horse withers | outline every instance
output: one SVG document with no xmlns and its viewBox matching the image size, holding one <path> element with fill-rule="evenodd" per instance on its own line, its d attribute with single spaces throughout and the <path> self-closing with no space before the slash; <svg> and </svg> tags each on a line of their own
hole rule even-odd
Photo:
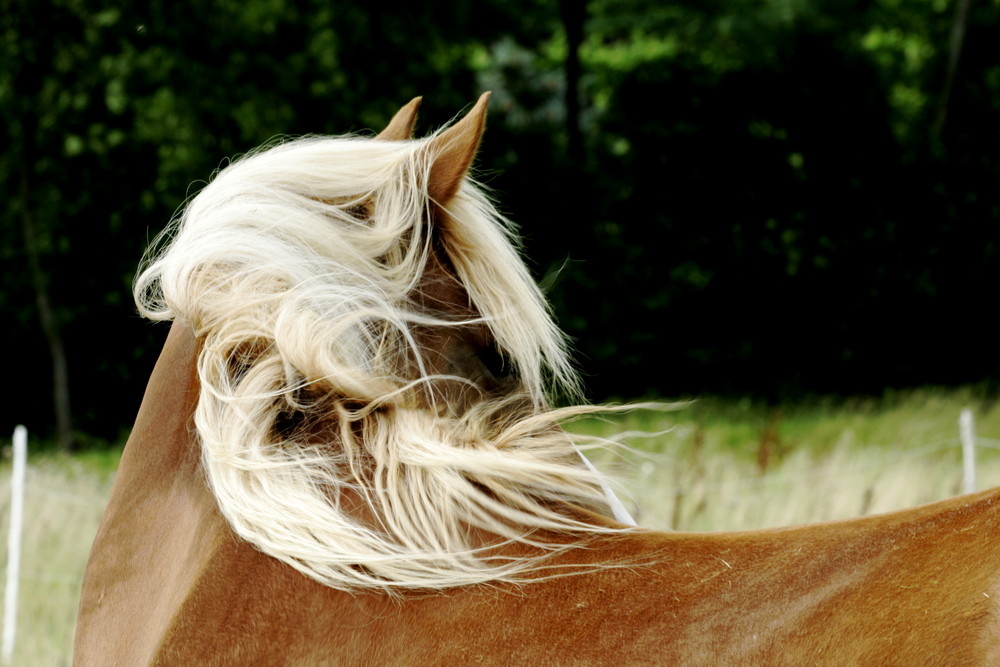
<svg viewBox="0 0 1000 667">
<path fill-rule="evenodd" d="M 708 534 L 651 532 L 615 521 L 601 476 L 585 465 L 558 421 L 597 407 L 550 408 L 553 391 L 573 396 L 575 381 L 561 336 L 519 256 L 512 231 L 468 173 L 485 126 L 487 94 L 463 119 L 423 140 L 410 139 L 419 101 L 405 105 L 378 137 L 306 138 L 257 151 L 222 170 L 169 227 L 136 280 L 136 299 L 147 318 L 174 321 L 149 383 L 88 563 L 80 605 L 74 658 L 78 665 L 414 664 L 943 665 L 999 664 L 1000 496 L 995 490 L 883 516 L 767 531 Z"/>
</svg>

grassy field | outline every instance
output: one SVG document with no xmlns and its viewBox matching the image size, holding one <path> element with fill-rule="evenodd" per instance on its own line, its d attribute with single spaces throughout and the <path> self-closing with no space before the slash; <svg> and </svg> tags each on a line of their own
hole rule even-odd
<svg viewBox="0 0 1000 667">
<path fill-rule="evenodd" d="M 65 456 L 30 456 L 25 483 L 24 522 L 16 643 L 12 664 L 29 666 L 70 665 L 77 606 L 84 566 L 110 491 L 118 456 L 117 451 L 70 458 Z M 10 466 L 8 461 L 0 470 L 0 538 L 3 544 L 1 562 L 6 573 L 7 551 L 6 546 L 10 499 Z"/>
<path fill-rule="evenodd" d="M 974 411 L 978 441 L 978 488 L 1000 486 L 1000 429 L 1000 404 L 974 389 L 955 390 L 922 390 L 888 394 L 878 400 L 814 400 L 777 409 L 747 401 L 725 401 L 706 397 L 682 409 L 667 413 L 633 412 L 607 420 L 587 419 L 567 426 L 571 430 L 601 437 L 627 431 L 657 434 L 627 439 L 632 452 L 597 451 L 589 453 L 598 465 L 617 477 L 621 498 L 643 526 L 662 529 L 705 530 L 745 529 L 811 522 L 889 511 L 945 498 L 961 491 L 962 468 L 957 419 L 963 407 Z M 17 641 L 13 665 L 70 665 L 76 605 L 87 555 L 112 483 L 117 452 L 72 457 L 34 455 L 29 462 L 25 511 L 25 531 Z M 0 531 L 6 536 L 9 499 L 9 463 L 0 465 Z M 0 564 L 7 564 L 5 547 Z"/>
<path fill-rule="evenodd" d="M 1000 436 L 1000 404 L 971 388 L 957 390 L 919 390 L 887 394 L 878 400 L 817 400 L 774 408 L 747 401 L 723 401 L 707 398 L 672 413 L 635 412 L 610 421 L 588 420 L 569 427 L 582 433 L 609 436 L 622 430 L 657 434 L 628 439 L 633 451 L 624 457 L 597 451 L 590 457 L 619 480 L 617 491 L 641 525 L 652 528 L 703 531 L 740 530 L 816 522 L 898 510 L 956 495 L 962 490 L 962 466 L 958 419 L 961 410 L 968 407 L 974 415 L 977 439 L 977 488 L 1000 486 Z"/>
</svg>

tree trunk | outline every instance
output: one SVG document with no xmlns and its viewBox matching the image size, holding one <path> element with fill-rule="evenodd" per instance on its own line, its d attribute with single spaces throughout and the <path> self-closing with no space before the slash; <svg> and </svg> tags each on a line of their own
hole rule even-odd
<svg viewBox="0 0 1000 667">
<path fill-rule="evenodd" d="M 28 261 L 31 281 L 35 292 L 36 302 L 41 328 L 48 344 L 52 365 L 52 394 L 54 411 L 56 422 L 56 435 L 58 446 L 62 451 L 69 452 L 75 450 L 75 442 L 73 433 L 67 359 L 63 342 L 48 293 L 47 281 L 41 268 L 40 256 L 30 200 L 27 172 L 22 172 L 20 192 L 23 236 L 25 249 Z"/>
<path fill-rule="evenodd" d="M 940 138 L 946 121 L 948 106 L 957 73 L 957 69 L 965 36 L 971 4 L 971 0 L 958 0 L 950 36 L 949 53 L 945 84 L 939 102 L 937 114 L 933 128 L 933 135 L 936 139 Z"/>
</svg>

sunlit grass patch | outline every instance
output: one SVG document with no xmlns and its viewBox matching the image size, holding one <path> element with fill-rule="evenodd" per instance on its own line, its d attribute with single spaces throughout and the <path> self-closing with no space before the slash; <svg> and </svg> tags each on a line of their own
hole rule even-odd
<svg viewBox="0 0 1000 667">
<path fill-rule="evenodd" d="M 616 430 L 657 434 L 631 441 L 635 450 L 627 464 L 608 451 L 590 454 L 597 464 L 618 478 L 624 503 L 645 527 L 682 530 L 738 530 L 816 522 L 890 511 L 942 499 L 962 492 L 962 467 L 958 417 L 963 407 L 973 410 L 981 445 L 977 448 L 977 488 L 1000 485 L 1000 454 L 988 438 L 1000 435 L 1000 405 L 971 387 L 957 390 L 927 389 L 889 393 L 881 399 L 819 399 L 775 407 L 746 400 L 700 399 L 684 409 L 663 413 L 636 411 L 612 420 L 589 420 L 567 426 L 570 431 L 612 437 Z"/>
<path fill-rule="evenodd" d="M 109 495 L 118 451 L 75 457 L 52 454 L 30 458 L 26 474 L 20 584 L 15 647 L 12 665 L 70 665 L 77 608 L 86 560 Z M 5 573 L 8 559 L 7 542 L 10 500 L 10 464 L 0 467 L 0 541 L 4 546 L 0 560 L 0 573 Z"/>
</svg>

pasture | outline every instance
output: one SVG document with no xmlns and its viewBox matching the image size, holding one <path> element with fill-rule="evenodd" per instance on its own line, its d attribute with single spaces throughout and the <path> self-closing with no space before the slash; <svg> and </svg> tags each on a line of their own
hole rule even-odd
<svg viewBox="0 0 1000 667">
<path fill-rule="evenodd" d="M 972 408 L 976 422 L 979 489 L 1000 485 L 999 443 L 990 439 L 1000 436 L 1000 405 L 975 388 L 951 390 L 927 389 L 889 393 L 879 399 L 815 400 L 774 408 L 748 401 L 704 398 L 678 411 L 663 413 L 636 412 L 602 420 L 588 419 L 565 425 L 571 431 L 608 437 L 621 432 L 643 432 L 657 435 L 629 438 L 630 452 L 591 451 L 592 460 L 617 478 L 619 495 L 642 527 L 702 531 L 747 529 L 821 521 L 895 510 L 948 497 L 960 492 L 962 467 L 957 420 L 962 408 Z M 73 457 L 37 454 L 30 458 L 25 505 L 25 530 L 17 640 L 13 665 L 70 665 L 77 602 L 85 563 L 112 481 L 118 452 Z M 0 468 L 0 528 L 6 536 L 9 499 L 9 463 Z"/>
</svg>

